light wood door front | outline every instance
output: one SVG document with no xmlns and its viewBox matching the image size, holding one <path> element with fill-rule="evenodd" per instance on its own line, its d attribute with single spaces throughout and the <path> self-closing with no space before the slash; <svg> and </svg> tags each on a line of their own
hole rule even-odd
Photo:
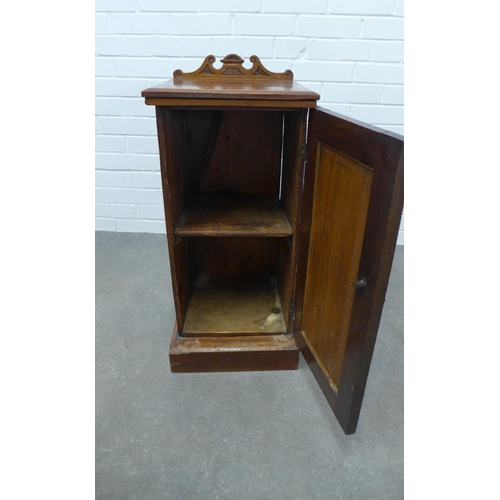
<svg viewBox="0 0 500 500">
<path fill-rule="evenodd" d="M 340 423 L 346 434 L 355 433 L 391 267 L 403 204 L 403 142 L 401 137 L 345 118 L 329 111 L 319 109 L 311 110 L 308 145 L 309 155 L 304 188 L 304 213 L 301 231 L 301 251 L 308 258 L 299 260 L 297 298 L 300 329 L 296 334 L 299 345 Z"/>
</svg>

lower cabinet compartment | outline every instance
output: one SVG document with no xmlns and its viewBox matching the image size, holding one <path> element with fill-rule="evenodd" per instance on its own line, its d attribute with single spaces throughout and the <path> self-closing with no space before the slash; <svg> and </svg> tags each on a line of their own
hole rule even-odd
<svg viewBox="0 0 500 500">
<path fill-rule="evenodd" d="M 192 271 L 186 289 L 191 291 L 186 295 L 184 323 L 175 326 L 169 354 L 172 372 L 248 371 L 257 370 L 289 370 L 298 368 L 299 351 L 289 330 L 288 317 L 289 305 L 286 300 L 289 268 L 283 264 L 289 261 L 290 243 L 287 238 L 263 237 L 188 237 L 189 243 L 185 247 L 192 265 Z"/>
<path fill-rule="evenodd" d="M 280 298 L 277 288 L 276 278 L 272 276 L 243 277 L 239 276 L 201 276 L 197 279 L 195 287 L 190 299 L 183 331 L 183 336 L 199 336 L 256 335 L 286 333 L 286 328 L 283 316 Z"/>
</svg>

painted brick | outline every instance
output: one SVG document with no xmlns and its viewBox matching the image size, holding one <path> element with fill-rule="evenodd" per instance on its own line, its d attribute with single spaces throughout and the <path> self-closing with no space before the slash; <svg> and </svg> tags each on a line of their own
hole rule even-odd
<svg viewBox="0 0 500 500">
<path fill-rule="evenodd" d="M 102 77 L 115 76 L 115 73 L 113 59 L 109 57 L 95 57 L 95 77 Z"/>
<path fill-rule="evenodd" d="M 250 35 L 254 36 L 258 35 L 281 36 L 292 35 L 294 30 L 295 22 L 295 16 L 287 15 L 238 14 L 234 14 L 234 29 L 236 35 Z"/>
<path fill-rule="evenodd" d="M 212 52 L 209 53 L 212 54 L 217 58 L 216 67 L 220 67 L 219 60 L 227 55 L 232 53 L 240 55 L 244 59 L 246 59 L 246 54 L 243 48 L 243 38 L 235 36 L 227 36 L 223 37 L 212 37 Z M 250 55 L 254 55 L 253 51 Z"/>
<path fill-rule="evenodd" d="M 274 42 L 274 38 L 256 37 L 249 38 L 244 36 L 243 41 L 243 47 L 241 57 L 247 59 L 252 55 L 256 55 L 260 58 L 271 58 L 273 54 Z"/>
<path fill-rule="evenodd" d="M 315 82 L 304 82 L 304 86 L 308 89 L 313 91 L 317 93 L 321 96 L 322 96 L 322 88 L 324 84 L 323 83 Z M 301 81 L 297 80 L 295 80 L 299 83 L 303 83 Z"/>
<path fill-rule="evenodd" d="M 212 54 L 212 41 L 211 37 L 182 37 L 182 55 L 187 56 L 199 57 L 201 62 L 207 55 Z"/>
<path fill-rule="evenodd" d="M 140 97 L 134 98 L 121 98 L 121 107 L 123 115 L 127 116 L 148 117 L 155 118 L 155 107 L 153 106 L 145 105 L 144 98 Z M 152 133 L 154 130 L 152 128 Z"/>
<path fill-rule="evenodd" d="M 99 127 L 100 134 L 125 135 L 151 135 L 151 124 L 149 119 L 145 118 L 117 117 L 102 117 L 98 119 Z"/>
<path fill-rule="evenodd" d="M 368 123 L 377 125 L 390 124 L 402 124 L 404 121 L 404 112 L 402 107 L 398 106 L 372 106 L 352 105 L 352 112 L 351 116 L 356 119 Z"/>
<path fill-rule="evenodd" d="M 140 153 L 151 154 L 158 153 L 158 141 L 156 137 L 126 137 L 127 151 L 131 153 Z"/>
<path fill-rule="evenodd" d="M 249 55 L 257 54 L 270 70 L 279 72 L 292 68 L 296 80 L 321 95 L 320 106 L 403 135 L 403 0 L 287 0 L 249 0 L 243 3 L 224 0 L 96 0 L 96 92 L 95 111 L 98 128 L 96 147 L 96 188 L 96 230 L 165 232 L 155 115 L 154 107 L 145 105 L 140 93 L 144 88 L 162 83 L 178 68 L 188 71 L 197 69 L 206 55 L 214 54 L 218 59 L 235 52 L 245 59 L 244 67 L 250 67 Z M 404 223 L 401 223 L 399 243 L 404 240 Z"/>
<path fill-rule="evenodd" d="M 160 171 L 160 162 L 159 155 L 157 154 L 155 155 L 142 155 L 142 169 L 146 171 Z"/>
<path fill-rule="evenodd" d="M 110 19 L 108 14 L 96 14 L 95 17 L 95 31 L 96 35 L 100 35 L 111 34 L 111 28 Z"/>
<path fill-rule="evenodd" d="M 403 55 L 403 49 L 404 45 L 403 42 L 379 42 L 377 41 L 372 43 L 372 48 L 371 53 L 370 60 L 377 62 L 401 62 Z"/>
<path fill-rule="evenodd" d="M 141 188 L 161 188 L 161 181 L 159 173 L 145 172 L 98 171 L 96 173 L 96 185 L 100 187 L 118 187 Z"/>
<path fill-rule="evenodd" d="M 361 18 L 342 17 L 330 16 L 325 15 L 323 16 L 301 16 L 298 20 L 297 35 L 302 36 L 320 38 L 359 38 L 361 31 Z"/>
<path fill-rule="evenodd" d="M 161 178 L 159 172 L 133 172 L 125 177 L 125 182 L 126 186 L 132 187 L 143 188 L 156 188 L 161 189 Z"/>
<path fill-rule="evenodd" d="M 345 104 L 327 103 L 322 103 L 321 106 L 325 108 L 345 116 L 348 117 L 350 116 L 350 110 L 351 106 Z"/>
<path fill-rule="evenodd" d="M 98 187 L 125 187 L 125 175 L 127 175 L 122 172 L 110 171 L 105 171 L 97 170 L 95 173 L 95 185 Z"/>
<path fill-rule="evenodd" d="M 171 79 L 172 77 L 173 70 L 163 76 L 159 78 L 147 78 L 146 81 L 146 88 L 147 88 L 165 83 L 166 79 Z M 178 63 L 176 67 L 175 63 L 175 60 L 172 58 L 168 60 L 171 61 L 172 65 L 171 67 L 177 69 L 178 65 Z M 200 60 L 196 59 L 197 63 Z"/>
<path fill-rule="evenodd" d="M 160 220 L 164 221 L 164 207 L 161 205 L 138 205 L 137 208 L 137 219 L 147 219 Z"/>
<path fill-rule="evenodd" d="M 161 56 L 181 56 L 182 52 L 182 43 L 181 38 L 177 37 L 153 37 L 154 55 Z"/>
<path fill-rule="evenodd" d="M 330 0 L 330 6 L 329 13 L 336 14 L 384 15 L 388 15 L 392 14 L 394 10 L 395 0 L 378 0 L 374 1 L 366 0 Z"/>
<path fill-rule="evenodd" d="M 310 40 L 307 51 L 307 58 L 310 59 L 327 60 L 332 61 L 338 59 L 340 54 L 340 41 L 334 40 Z"/>
<path fill-rule="evenodd" d="M 122 232 L 133 232 L 156 233 L 165 233 L 165 225 L 164 221 L 147 220 L 127 219 L 117 219 L 116 222 L 117 227 L 117 231 Z"/>
<path fill-rule="evenodd" d="M 247 62 L 243 65 L 248 68 L 252 66 L 248 58 L 252 55 L 256 55 L 260 58 L 272 58 L 274 50 L 274 38 L 258 37 L 253 38 L 245 37 L 230 36 L 228 37 L 213 37 L 212 42 L 212 53 L 218 60 L 231 53 L 235 53 L 241 56 Z"/>
<path fill-rule="evenodd" d="M 384 91 L 384 86 L 380 85 L 341 84 L 329 83 L 324 83 L 322 91 L 322 99 L 329 102 L 338 103 L 342 103 L 375 104 L 380 102 Z"/>
<path fill-rule="evenodd" d="M 260 12 L 262 0 L 252 0 L 238 1 L 236 2 L 228 0 L 200 0 L 200 11 L 204 12 Z"/>
<path fill-rule="evenodd" d="M 98 135 L 95 139 L 95 152 L 125 152 L 125 138 L 118 136 L 108 136 L 110 135 L 102 136 Z"/>
<path fill-rule="evenodd" d="M 285 0 L 287 1 L 279 0 L 266 0 L 264 4 L 263 12 L 276 13 L 306 13 L 310 14 L 319 13 L 326 13 L 328 0 Z"/>
<path fill-rule="evenodd" d="M 289 58 L 293 59 L 301 57 L 305 53 L 307 46 L 308 39 L 298 39 L 292 38 L 286 37 L 288 38 L 281 38 L 276 40 L 275 47 L 275 53 L 276 57 L 283 58 Z"/>
<path fill-rule="evenodd" d="M 111 202 L 115 203 L 134 204 L 148 204 L 150 205 L 162 203 L 159 190 L 155 189 L 122 188 L 108 188 Z"/>
<path fill-rule="evenodd" d="M 341 41 L 340 60 L 361 61 L 367 61 L 370 59 L 371 43 L 364 41 Z"/>
<path fill-rule="evenodd" d="M 98 12 L 135 12 L 136 10 L 135 0 L 95 0 L 95 11 Z"/>
<path fill-rule="evenodd" d="M 96 116 L 117 116 L 121 115 L 122 111 L 121 103 L 119 98 L 101 98 L 95 97 L 95 112 Z"/>
<path fill-rule="evenodd" d="M 115 72 L 116 76 L 131 77 L 153 77 L 164 78 L 165 75 L 172 74 L 172 66 L 170 60 L 159 58 L 141 58 L 136 57 L 132 58 L 115 58 L 114 61 Z"/>
<path fill-rule="evenodd" d="M 128 56 L 150 56 L 154 53 L 153 46 L 153 36 L 124 36 L 124 53 Z"/>
<path fill-rule="evenodd" d="M 403 39 L 404 35 L 404 21 L 400 18 L 367 18 L 363 20 L 362 38 L 367 39 L 382 39 L 386 40 L 391 39 Z"/>
<path fill-rule="evenodd" d="M 198 10 L 197 0 L 138 0 L 138 6 L 140 11 L 143 12 L 153 11 L 166 12 L 180 11 L 189 12 L 194 12 Z"/>
<path fill-rule="evenodd" d="M 95 190 L 95 202 L 98 203 L 110 203 L 111 201 L 111 196 L 108 188 L 102 188 L 96 187 Z"/>
<path fill-rule="evenodd" d="M 96 216 L 100 217 L 117 218 L 136 218 L 136 205 L 110 204 L 104 204 L 96 203 L 95 208 L 95 212 Z"/>
<path fill-rule="evenodd" d="M 117 170 L 127 171 L 128 170 L 132 171 L 141 169 L 143 154 L 138 154 L 127 153 L 123 154 L 116 154 L 116 158 Z"/>
<path fill-rule="evenodd" d="M 298 79 L 303 80 L 312 80 L 342 82 L 352 81 L 352 79 L 355 63 L 343 62 L 323 62 L 301 61 L 296 61 L 293 65 L 294 76 Z"/>
<path fill-rule="evenodd" d="M 290 59 L 272 59 L 262 58 L 261 61 L 265 67 L 271 71 L 279 73 L 284 72 L 289 69 L 292 70 L 292 68 L 294 61 Z M 294 75 L 294 80 L 296 79 Z"/>
<path fill-rule="evenodd" d="M 404 86 L 387 86 L 384 90 L 382 98 L 382 103 L 387 104 L 397 104 L 404 105 Z"/>
<path fill-rule="evenodd" d="M 96 217 L 95 220 L 95 230 L 98 231 L 113 231 L 113 232 L 117 230 L 117 223 L 116 219 L 104 218 Z"/>
<path fill-rule="evenodd" d="M 146 88 L 146 80 L 142 79 L 106 78 L 96 78 L 95 87 L 96 96 L 127 97 L 136 97 L 141 95 L 141 91 Z"/>
<path fill-rule="evenodd" d="M 111 14 L 111 25 L 114 34 L 149 34 L 154 35 L 169 34 L 170 26 L 170 15 L 157 13 L 153 14 Z"/>
<path fill-rule="evenodd" d="M 404 15 L 404 0 L 398 0 L 396 1 L 395 16 L 403 17 Z"/>
<path fill-rule="evenodd" d="M 354 75 L 354 82 L 392 84 L 402 84 L 404 79 L 404 70 L 403 65 L 395 64 L 357 63 Z"/>
<path fill-rule="evenodd" d="M 231 24 L 231 16 L 228 14 L 171 14 L 171 33 L 179 35 L 213 35 L 230 34 Z"/>
<path fill-rule="evenodd" d="M 102 153 L 95 153 L 95 169 L 115 170 L 117 167 L 116 158 L 116 154 Z"/>
<path fill-rule="evenodd" d="M 109 56 L 124 55 L 124 45 L 122 36 L 96 36 L 96 54 L 102 56 Z"/>
</svg>

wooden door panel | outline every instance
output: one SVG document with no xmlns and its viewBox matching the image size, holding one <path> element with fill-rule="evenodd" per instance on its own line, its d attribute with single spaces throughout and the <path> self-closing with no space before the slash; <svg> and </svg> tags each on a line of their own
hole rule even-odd
<svg viewBox="0 0 500 500">
<path fill-rule="evenodd" d="M 318 107 L 310 113 L 308 137 L 309 155 L 304 181 L 303 208 L 299 238 L 299 257 L 297 270 L 296 319 L 295 338 L 345 433 L 355 433 L 391 268 L 403 205 L 403 137 L 355 121 Z"/>
<path fill-rule="evenodd" d="M 305 310 L 311 312 L 304 317 L 302 328 L 306 342 L 315 355 L 319 359 L 334 388 L 338 390 L 355 291 L 353 284 L 357 278 L 372 179 L 372 170 L 319 141 L 317 154 L 318 169 L 316 180 L 312 225 L 304 305 Z"/>
</svg>

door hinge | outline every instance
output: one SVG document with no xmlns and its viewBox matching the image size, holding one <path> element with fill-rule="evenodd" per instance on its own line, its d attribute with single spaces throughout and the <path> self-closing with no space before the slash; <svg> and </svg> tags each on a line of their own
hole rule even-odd
<svg viewBox="0 0 500 500">
<path fill-rule="evenodd" d="M 307 142 L 303 142 L 300 149 L 300 161 L 302 162 L 306 162 L 307 160 L 307 152 L 308 154 L 307 147 Z"/>
</svg>

